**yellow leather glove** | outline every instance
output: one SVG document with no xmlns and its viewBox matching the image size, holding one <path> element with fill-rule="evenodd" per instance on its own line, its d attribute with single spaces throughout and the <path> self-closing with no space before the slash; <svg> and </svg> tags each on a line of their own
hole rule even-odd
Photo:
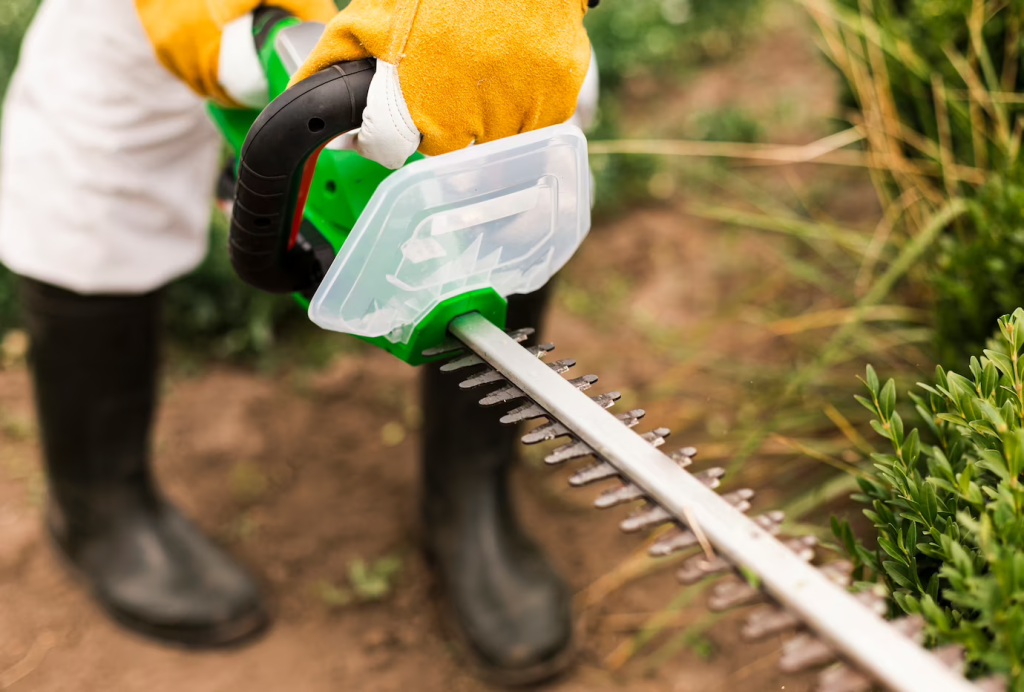
<svg viewBox="0 0 1024 692">
<path fill-rule="evenodd" d="M 224 105 L 237 105 L 220 83 L 219 68 L 221 57 L 221 34 L 225 26 L 243 17 L 262 5 L 278 7 L 305 21 L 327 22 L 338 13 L 333 0 L 135 0 L 137 11 L 159 59 L 167 68 L 203 97 L 210 98 Z"/>
<path fill-rule="evenodd" d="M 590 43 L 582 23 L 588 0 L 355 0 L 329 23 L 317 46 L 293 78 L 293 83 L 338 62 L 375 57 L 378 62 L 356 147 L 362 155 L 397 169 L 417 148 L 425 154 L 436 155 L 565 121 L 572 117 L 591 57 Z"/>
</svg>

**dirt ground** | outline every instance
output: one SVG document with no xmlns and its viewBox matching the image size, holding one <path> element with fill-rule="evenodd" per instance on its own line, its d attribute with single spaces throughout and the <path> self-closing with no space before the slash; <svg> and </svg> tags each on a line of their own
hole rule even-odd
<svg viewBox="0 0 1024 692">
<path fill-rule="evenodd" d="M 0 690 L 43 692 L 171 692 L 414 690 L 428 691 L 489 689 L 463 671 L 456 647 L 441 633 L 428 571 L 416 550 L 417 448 L 416 372 L 380 352 L 338 357 L 325 370 L 266 374 L 215 366 L 192 376 L 169 376 L 157 431 L 156 464 L 170 496 L 262 578 L 276 617 L 274 627 L 258 642 L 227 652 L 195 653 L 164 648 L 121 631 L 106 620 L 59 566 L 39 524 L 43 495 L 28 375 L 21 364 L 0 369 Z M 810 677 L 780 675 L 773 667 L 781 641 L 747 645 L 737 638 L 738 618 L 732 615 L 687 637 L 687 628 L 709 620 L 699 597 L 679 611 L 655 645 L 681 635 L 677 652 L 657 659 L 637 656 L 614 672 L 609 665 L 645 621 L 682 594 L 668 566 L 641 560 L 643 541 L 616 530 L 623 512 L 599 513 L 588 506 L 596 491 L 568 491 L 562 473 L 527 463 L 516 477 L 516 490 L 524 519 L 578 592 L 578 613 L 585 640 L 577 668 L 545 689 L 562 692 L 619 689 L 682 692 L 810 690 Z M 672 364 L 669 352 L 654 356 L 641 351 L 644 341 L 627 321 L 588 319 L 584 311 L 572 308 L 574 292 L 610 263 L 632 276 L 628 302 L 645 316 L 682 330 L 717 310 L 739 276 L 770 255 L 765 240 L 725 238 L 720 229 L 666 208 L 641 210 L 599 227 L 571 268 L 545 335 L 564 357 L 577 358 L 580 372 L 600 373 L 604 390 L 621 389 L 626 405 L 648 408 L 648 427 L 683 421 L 683 433 L 669 448 L 701 440 L 715 425 L 715 403 L 700 391 L 658 390 L 659 379 Z M 833 81 L 806 38 L 783 28 L 748 48 L 731 66 L 713 69 L 679 97 L 678 108 L 719 107 L 738 97 L 754 110 L 776 89 L 794 92 L 799 119 L 823 118 L 834 106 Z M 379 602 L 339 607 L 326 593 L 323 585 L 345 585 L 351 560 L 398 555 L 402 563 L 392 592 Z M 739 316 L 720 342 L 723 348 L 742 348 L 745 325 Z"/>
</svg>

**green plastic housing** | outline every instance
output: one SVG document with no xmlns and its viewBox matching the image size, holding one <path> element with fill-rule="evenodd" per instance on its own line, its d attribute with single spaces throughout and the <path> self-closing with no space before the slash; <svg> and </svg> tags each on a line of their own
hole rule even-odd
<svg viewBox="0 0 1024 692">
<path fill-rule="evenodd" d="M 345 241 L 363 210 L 379 185 L 392 171 L 351 151 L 324 149 L 319 155 L 302 214 L 337 252 Z M 476 311 L 501 328 L 505 326 L 508 301 L 492 289 L 472 291 L 443 302 L 416 325 L 408 342 L 395 344 L 384 337 L 367 338 L 357 337 L 387 351 L 408 364 L 418 365 L 438 358 L 426 358 L 422 355 L 425 350 L 439 345 L 447 339 L 447 326 L 454 317 Z M 240 152 L 250 129 L 260 112 L 253 110 L 224 108 L 211 103 L 207 107 L 211 118 L 236 155 Z M 277 22 L 258 54 L 268 79 L 271 98 L 276 97 L 287 89 L 290 77 L 275 47 L 278 32 L 300 23 L 298 19 L 291 18 Z M 308 308 L 309 299 L 295 293 L 295 298 L 304 308 Z M 423 158 L 417 153 L 409 161 Z"/>
</svg>

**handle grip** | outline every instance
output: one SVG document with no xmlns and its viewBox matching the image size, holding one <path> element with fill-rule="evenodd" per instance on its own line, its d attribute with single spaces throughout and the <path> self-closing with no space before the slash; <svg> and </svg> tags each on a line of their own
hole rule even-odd
<svg viewBox="0 0 1024 692">
<path fill-rule="evenodd" d="M 246 283 L 260 290 L 275 293 L 311 293 L 319 284 L 331 261 L 306 242 L 299 242 L 303 207 L 320 150 L 333 139 L 360 126 L 376 62 L 368 59 L 334 65 L 294 85 L 274 100 L 258 117 L 249 132 L 241 152 L 229 237 L 229 253 L 234 270 Z"/>
</svg>

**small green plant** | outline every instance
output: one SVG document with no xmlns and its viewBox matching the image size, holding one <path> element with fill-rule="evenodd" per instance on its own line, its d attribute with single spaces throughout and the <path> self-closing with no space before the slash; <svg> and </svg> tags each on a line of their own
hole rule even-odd
<svg viewBox="0 0 1024 692">
<path fill-rule="evenodd" d="M 874 416 L 872 428 L 891 443 L 892 453 L 873 455 L 876 472 L 858 481 L 863 493 L 854 497 L 872 505 L 865 513 L 877 529 L 877 549 L 872 550 L 856 540 L 848 523 L 833 520 L 833 530 L 856 565 L 855 579 L 882 578 L 891 591 L 895 613 L 919 613 L 925 617 L 932 643 L 963 645 L 972 674 L 997 673 L 1009 676 L 1012 690 L 1024 690 L 1024 486 L 1021 481 L 1024 457 L 1024 308 L 998 320 L 1000 334 L 981 357 L 970 358 L 970 378 L 938 367 L 932 384 L 920 384 L 924 394 L 909 394 L 924 427 L 923 437 L 917 428 L 907 430 L 897 408 L 896 386 L 892 379 L 882 385 L 870 365 L 864 381 L 870 396 L 857 398 Z"/>
<path fill-rule="evenodd" d="M 361 558 L 353 559 L 348 566 L 348 586 L 337 586 L 325 580 L 318 582 L 316 586 L 316 593 L 324 604 L 331 608 L 345 607 L 350 605 L 380 601 L 386 599 L 392 592 L 402 567 L 402 558 L 398 555 L 388 555 L 369 563 Z"/>
</svg>

